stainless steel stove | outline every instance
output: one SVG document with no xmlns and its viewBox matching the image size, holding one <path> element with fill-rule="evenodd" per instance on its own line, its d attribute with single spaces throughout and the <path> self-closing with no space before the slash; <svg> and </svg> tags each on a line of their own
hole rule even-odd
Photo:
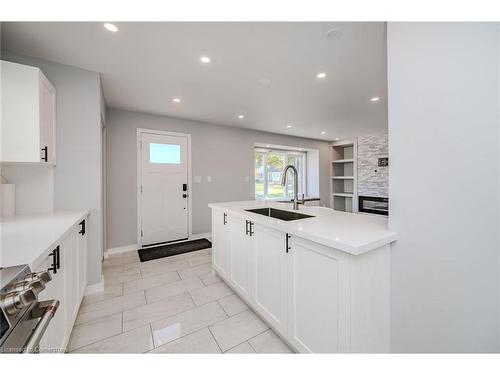
<svg viewBox="0 0 500 375">
<path fill-rule="evenodd" d="M 0 324 L 1 328 L 0 347 L 0 353 L 37 353 L 39 349 L 39 343 L 58 307 L 59 300 L 38 301 L 38 294 L 45 289 L 45 285 L 52 279 L 47 271 L 36 273 L 32 273 L 28 265 L 22 265 L 13 267 L 0 268 Z"/>
</svg>

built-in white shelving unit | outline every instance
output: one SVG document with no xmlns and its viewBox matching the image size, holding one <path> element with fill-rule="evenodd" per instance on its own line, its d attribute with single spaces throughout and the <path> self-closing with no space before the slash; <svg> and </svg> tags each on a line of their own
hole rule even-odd
<svg viewBox="0 0 500 375">
<path fill-rule="evenodd" d="M 337 210 L 349 212 L 357 212 L 357 142 L 354 138 L 353 140 L 341 141 L 331 143 L 331 153 L 332 157 L 331 168 L 331 207 Z"/>
</svg>

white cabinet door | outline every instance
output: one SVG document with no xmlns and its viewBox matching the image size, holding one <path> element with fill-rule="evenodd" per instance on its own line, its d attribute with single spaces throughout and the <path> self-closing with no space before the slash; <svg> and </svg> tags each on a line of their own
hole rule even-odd
<svg viewBox="0 0 500 375">
<path fill-rule="evenodd" d="M 40 343 L 40 351 L 45 352 L 64 351 L 67 343 L 67 329 L 66 314 L 65 281 L 64 268 L 61 262 L 61 268 L 54 270 L 57 264 L 55 256 L 49 255 L 46 260 L 47 261 L 34 271 L 38 272 L 45 270 L 49 270 L 52 280 L 47 284 L 45 290 L 37 297 L 41 301 L 54 299 L 59 300 L 60 304 L 45 333 Z M 59 247 L 59 253 L 61 256 L 61 247 Z M 60 262 L 64 260 L 61 257 Z"/>
<path fill-rule="evenodd" d="M 56 93 L 54 88 L 42 73 L 40 75 L 39 106 L 40 137 L 40 145 L 42 162 L 45 162 L 45 158 L 48 164 L 55 165 L 56 158 L 55 149 L 56 104 Z"/>
<path fill-rule="evenodd" d="M 255 308 L 281 335 L 286 336 L 287 332 L 287 309 L 288 293 L 287 286 L 288 282 L 287 277 L 287 260 L 286 233 L 280 232 L 261 225 L 255 225 L 255 246 L 254 250 L 255 258 Z"/>
<path fill-rule="evenodd" d="M 245 298 L 250 301 L 252 299 L 253 271 L 253 251 L 254 237 L 251 236 L 250 226 L 250 222 L 235 216 L 229 215 L 230 237 L 230 280 L 234 288 Z"/>
<path fill-rule="evenodd" d="M 5 61 L 1 61 L 1 103 L 2 111 L 1 115 L 2 131 L 0 160 L 4 162 L 17 163 L 39 163 L 55 165 L 55 136 L 56 106 L 55 89 L 43 74 L 39 68 Z"/>
<path fill-rule="evenodd" d="M 61 267 L 63 270 L 65 282 L 65 310 L 67 326 L 66 327 L 66 334 L 69 338 L 78 310 L 80 301 L 79 298 L 79 264 L 77 231 L 74 228 L 61 242 Z"/>
<path fill-rule="evenodd" d="M 213 245 L 212 252 L 212 260 L 214 269 L 223 277 L 228 278 L 230 277 L 230 259 L 229 236 L 229 221 L 227 214 L 222 211 L 212 209 L 212 241 Z"/>
<path fill-rule="evenodd" d="M 348 254 L 329 248 L 292 236 L 290 242 L 291 248 L 288 254 L 289 296 L 289 305 L 288 314 L 289 320 L 288 339 L 293 346 L 301 352 L 328 353 L 349 352 L 349 263 L 350 259 Z"/>
<path fill-rule="evenodd" d="M 84 295 L 87 284 L 87 232 L 86 234 L 87 226 L 87 217 L 80 223 L 79 227 L 77 244 L 78 248 L 78 280 L 79 294 L 78 305 L 80 304 L 82 299 Z"/>
</svg>

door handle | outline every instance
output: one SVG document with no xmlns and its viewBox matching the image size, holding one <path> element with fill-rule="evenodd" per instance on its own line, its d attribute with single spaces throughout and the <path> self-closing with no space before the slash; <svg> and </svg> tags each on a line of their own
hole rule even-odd
<svg viewBox="0 0 500 375">
<path fill-rule="evenodd" d="M 289 243 L 289 239 L 291 238 L 291 234 L 290 236 L 287 232 L 286 235 L 286 253 L 288 253 L 291 248 L 290 249 Z"/>
<path fill-rule="evenodd" d="M 250 231 L 249 229 L 249 235 L 252 236 L 254 235 L 253 227 L 254 223 L 250 221 L 249 222 Z"/>
<path fill-rule="evenodd" d="M 226 225 L 227 223 L 227 213 L 224 213 L 223 216 L 223 224 Z"/>
</svg>

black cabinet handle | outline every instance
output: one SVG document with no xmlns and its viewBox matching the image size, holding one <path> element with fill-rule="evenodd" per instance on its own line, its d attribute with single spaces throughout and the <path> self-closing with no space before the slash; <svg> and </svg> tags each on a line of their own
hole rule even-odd
<svg viewBox="0 0 500 375">
<path fill-rule="evenodd" d="M 84 220 L 80 223 L 81 229 L 79 232 L 82 236 L 85 235 L 86 231 L 86 221 Z"/>
<path fill-rule="evenodd" d="M 57 269 L 60 269 L 60 246 L 58 245 L 56 249 L 57 260 L 56 265 L 57 265 Z"/>
<path fill-rule="evenodd" d="M 44 156 L 41 157 L 41 160 L 47 162 L 48 162 L 48 146 L 46 146 L 41 149 L 42 151 L 43 153 L 44 151 Z"/>
<path fill-rule="evenodd" d="M 250 230 L 249 231 L 249 235 L 252 236 L 254 235 L 254 229 L 253 231 L 254 222 L 249 221 Z"/>
<path fill-rule="evenodd" d="M 223 215 L 223 224 L 226 225 L 227 223 L 227 215 L 225 212 Z"/>
<path fill-rule="evenodd" d="M 291 234 L 290 236 L 287 232 L 286 235 L 286 253 L 288 253 L 291 248 L 290 249 L 289 243 L 289 239 L 291 238 Z"/>
<path fill-rule="evenodd" d="M 49 271 L 51 271 L 55 274 L 56 274 L 58 269 L 60 269 L 60 249 L 59 244 L 50 254 L 49 256 L 52 256 L 52 263 L 51 267 L 48 268 Z"/>
<path fill-rule="evenodd" d="M 249 233 L 249 222 L 250 221 L 246 220 L 246 229 L 245 234 L 248 235 Z"/>
</svg>

